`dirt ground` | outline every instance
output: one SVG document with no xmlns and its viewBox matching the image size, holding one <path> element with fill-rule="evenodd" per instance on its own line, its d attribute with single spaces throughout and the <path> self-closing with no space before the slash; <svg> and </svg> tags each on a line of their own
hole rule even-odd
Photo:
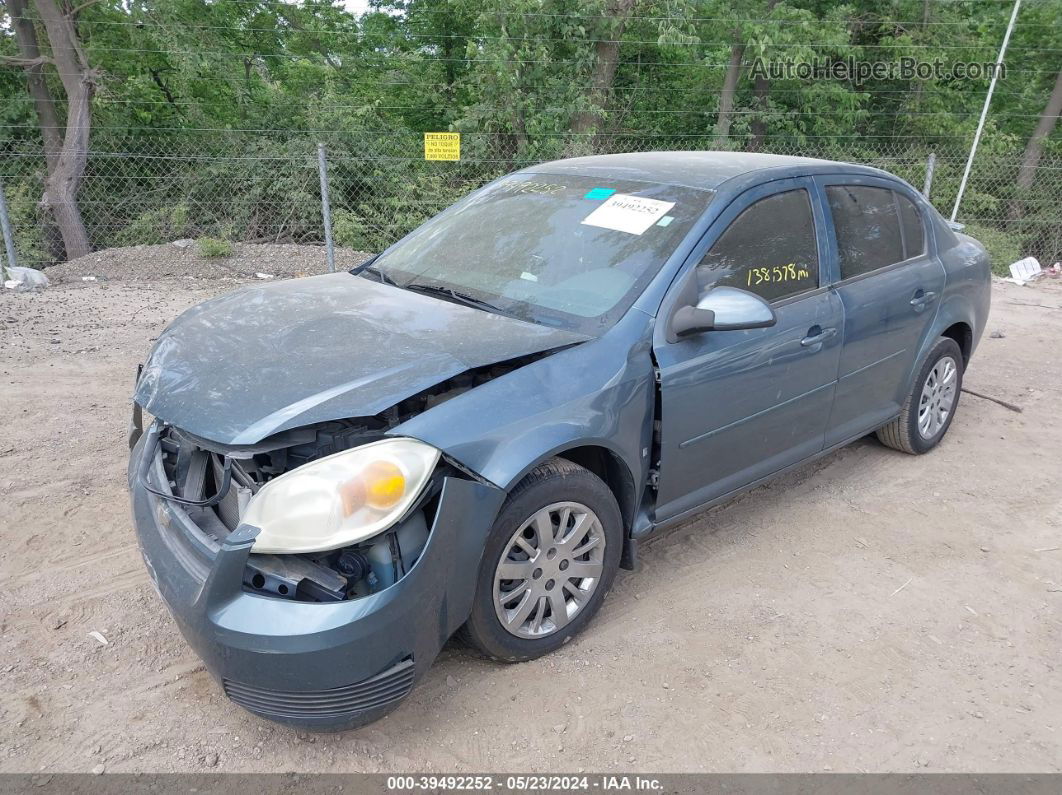
<svg viewBox="0 0 1062 795">
<path fill-rule="evenodd" d="M 549 658 L 513 667 L 479 661 L 460 648 L 446 648 L 425 680 L 396 712 L 371 727 L 338 735 L 307 735 L 269 724 L 228 703 L 182 638 L 151 587 L 133 539 L 124 482 L 126 427 L 134 372 L 155 337 L 182 309 L 234 283 L 185 279 L 82 282 L 76 273 L 41 293 L 0 294 L 0 770 L 5 771 L 707 771 L 1062 771 L 1062 456 L 1062 285 L 995 286 L 989 327 L 966 378 L 968 388 L 1021 406 L 1023 414 L 966 393 L 945 444 L 929 456 L 908 457 L 866 439 L 696 519 L 644 547 L 640 572 L 622 572 L 601 613 L 585 634 Z"/>
</svg>

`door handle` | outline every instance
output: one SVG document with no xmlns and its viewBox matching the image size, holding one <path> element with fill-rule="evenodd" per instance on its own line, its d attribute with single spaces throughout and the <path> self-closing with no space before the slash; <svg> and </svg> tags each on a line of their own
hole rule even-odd
<svg viewBox="0 0 1062 795">
<path fill-rule="evenodd" d="M 917 310 L 921 310 L 935 300 L 937 296 L 936 292 L 919 289 L 916 293 L 914 298 L 910 301 L 910 305 Z"/>
<path fill-rule="evenodd" d="M 807 336 L 801 340 L 800 344 L 804 347 L 811 347 L 819 344 L 831 338 L 837 334 L 837 329 L 832 327 L 823 329 L 816 326 L 809 329 Z"/>
</svg>

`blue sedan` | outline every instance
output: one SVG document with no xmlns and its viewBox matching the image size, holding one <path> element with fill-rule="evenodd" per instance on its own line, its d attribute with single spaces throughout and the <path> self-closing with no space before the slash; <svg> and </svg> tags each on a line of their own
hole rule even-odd
<svg viewBox="0 0 1062 795">
<path fill-rule="evenodd" d="M 869 433 L 903 453 L 924 454 L 941 442 L 956 414 L 964 371 L 984 329 L 989 308 L 989 262 L 983 246 L 947 223 L 908 183 L 877 169 L 820 160 L 742 153 L 656 152 L 588 157 L 545 163 L 503 177 L 471 194 L 354 271 L 253 286 L 191 308 L 161 335 L 137 379 L 129 476 L 135 525 L 149 573 L 182 632 L 233 701 L 266 718 L 325 731 L 364 724 L 397 707 L 454 633 L 489 658 L 516 663 L 554 651 L 585 628 L 602 604 L 619 568 L 635 568 L 639 541 L 712 505 Z"/>
</svg>

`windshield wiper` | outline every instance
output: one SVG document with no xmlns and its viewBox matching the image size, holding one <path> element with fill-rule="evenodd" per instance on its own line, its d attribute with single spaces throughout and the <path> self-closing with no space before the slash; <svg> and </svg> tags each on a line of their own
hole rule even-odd
<svg viewBox="0 0 1062 795">
<path fill-rule="evenodd" d="M 395 286 L 399 286 L 395 280 L 387 274 L 373 265 L 376 257 L 373 258 L 349 271 L 352 275 L 360 275 L 367 273 L 377 277 L 380 282 Z"/>
<path fill-rule="evenodd" d="M 402 286 L 406 289 L 432 295 L 437 295 L 461 304 L 493 313 L 515 318 L 516 316 L 488 302 L 446 286 L 417 283 L 410 283 Z"/>
</svg>

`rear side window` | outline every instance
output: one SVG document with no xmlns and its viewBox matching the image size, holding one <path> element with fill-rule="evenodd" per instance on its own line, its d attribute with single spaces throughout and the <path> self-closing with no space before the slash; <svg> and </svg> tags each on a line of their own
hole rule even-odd
<svg viewBox="0 0 1062 795">
<path fill-rule="evenodd" d="M 883 188 L 863 186 L 835 185 L 826 188 L 837 239 L 841 279 L 847 279 L 905 260 L 899 214 L 893 192 Z"/>
<path fill-rule="evenodd" d="M 697 266 L 698 283 L 701 291 L 714 286 L 731 286 L 752 292 L 769 301 L 777 301 L 817 288 L 819 284 L 817 246 L 811 205 L 807 190 L 797 189 L 772 195 L 755 202 L 734 219 Z"/>
<path fill-rule="evenodd" d="M 906 259 L 925 254 L 925 236 L 920 212 L 913 202 L 901 194 L 895 193 L 896 199 L 899 207 L 901 224 Z"/>
</svg>

